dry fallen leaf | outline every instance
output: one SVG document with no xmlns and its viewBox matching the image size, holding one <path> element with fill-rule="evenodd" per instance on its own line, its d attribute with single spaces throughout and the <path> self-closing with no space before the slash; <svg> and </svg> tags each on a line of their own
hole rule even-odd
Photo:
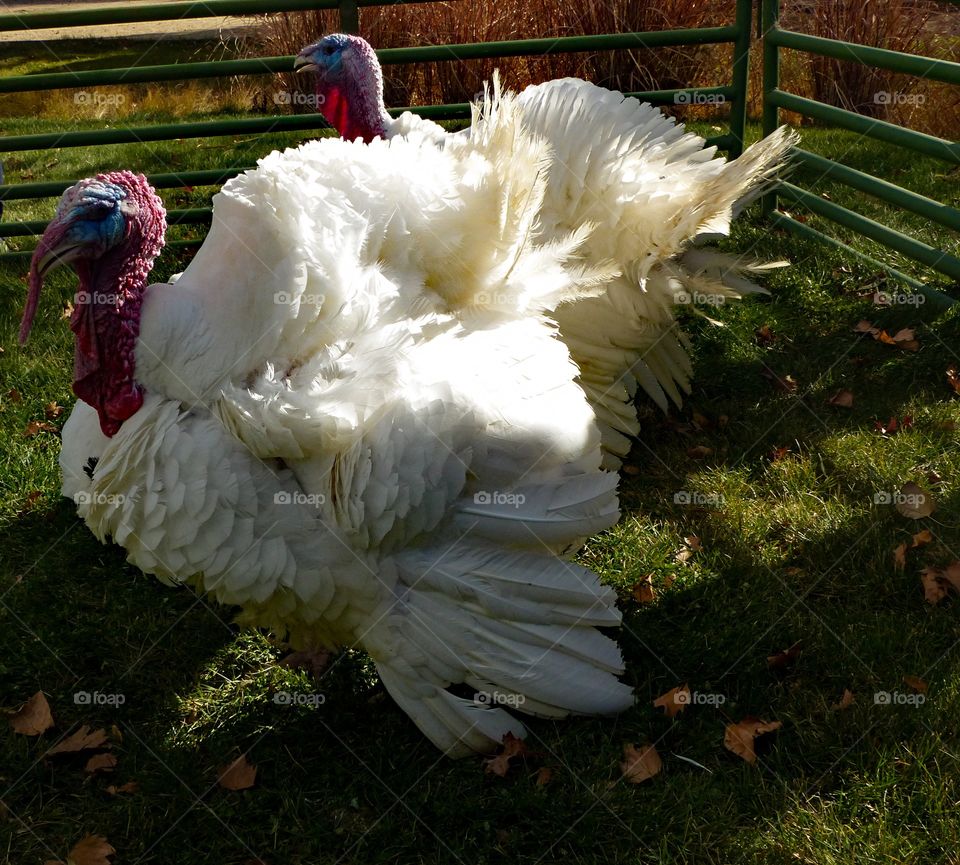
<svg viewBox="0 0 960 865">
<path fill-rule="evenodd" d="M 915 351 L 919 350 L 919 344 L 915 337 L 915 331 L 911 328 L 904 328 L 898 331 L 892 336 L 885 331 L 875 326 L 867 320 L 862 320 L 853 328 L 856 333 L 868 333 L 877 341 L 909 351 Z"/>
<path fill-rule="evenodd" d="M 664 708 L 666 718 L 672 718 L 686 709 L 690 702 L 691 693 L 687 684 L 684 684 L 673 688 L 663 694 L 653 701 L 652 706 L 659 708 Z"/>
<path fill-rule="evenodd" d="M 22 403 L 22 396 L 18 389 L 12 387 L 6 394 L 6 396 L 12 403 L 17 404 Z"/>
<path fill-rule="evenodd" d="M 960 592 L 960 560 L 955 560 L 940 572 L 940 576 L 948 582 L 956 591 Z"/>
<path fill-rule="evenodd" d="M 907 545 L 904 541 L 893 550 L 894 564 L 895 569 L 899 571 L 903 571 L 906 564 L 906 557 Z"/>
<path fill-rule="evenodd" d="M 788 648 L 780 651 L 779 653 L 767 657 L 767 665 L 769 669 L 781 669 L 793 663 L 799 656 L 802 650 L 802 645 L 801 641 L 797 641 Z"/>
<path fill-rule="evenodd" d="M 704 445 L 698 445 L 687 449 L 687 455 L 694 459 L 703 459 L 714 454 L 714 449 Z"/>
<path fill-rule="evenodd" d="M 229 790 L 241 790 L 251 788 L 256 780 L 257 767 L 249 762 L 245 754 L 241 754 L 238 758 L 221 768 L 218 774 L 218 784 L 222 787 Z"/>
<path fill-rule="evenodd" d="M 620 764 L 623 777 L 630 783 L 639 784 L 656 776 L 662 770 L 662 761 L 653 745 L 648 745 L 637 748 L 631 744 L 626 744 L 623 749 L 624 759 Z"/>
<path fill-rule="evenodd" d="M 68 753 L 74 753 L 85 750 L 107 748 L 111 746 L 106 732 L 102 727 L 92 731 L 90 726 L 85 724 L 80 727 L 77 731 L 53 746 L 46 752 L 46 756 Z"/>
<path fill-rule="evenodd" d="M 921 580 L 924 591 L 925 600 L 932 605 L 936 605 L 947 596 L 948 592 L 947 584 L 945 580 L 941 579 L 940 573 L 936 568 L 928 567 L 921 570 Z"/>
<path fill-rule="evenodd" d="M 45 415 L 48 420 L 52 420 L 60 416 L 64 411 L 63 407 L 58 405 L 55 401 L 46 404 L 44 409 Z"/>
<path fill-rule="evenodd" d="M 684 538 L 685 544 L 694 552 L 699 552 L 702 548 L 700 536 L 692 535 Z"/>
<path fill-rule="evenodd" d="M 100 753 L 91 756 L 85 765 L 84 771 L 91 774 L 99 772 L 112 772 L 117 764 L 117 757 L 109 753 Z"/>
<path fill-rule="evenodd" d="M 854 396 L 850 390 L 842 389 L 827 400 L 827 404 L 835 406 L 849 408 L 853 406 Z"/>
<path fill-rule="evenodd" d="M 72 317 L 74 310 L 74 306 L 72 302 L 68 300 L 65 304 L 62 311 L 61 318 L 64 319 L 69 319 Z"/>
<path fill-rule="evenodd" d="M 503 749 L 501 753 L 484 761 L 484 772 L 502 777 L 506 776 L 510 766 L 511 759 L 518 757 L 524 757 L 531 753 L 527 748 L 524 740 L 516 737 L 508 731 L 503 738 Z"/>
<path fill-rule="evenodd" d="M 553 771 L 550 767 L 544 766 L 539 768 L 536 777 L 535 784 L 540 787 L 545 786 L 550 783 L 553 777 Z"/>
<path fill-rule="evenodd" d="M 94 835 L 87 835 L 70 850 L 67 859 L 68 865 L 110 865 L 109 858 L 115 854 L 116 850 L 109 844 L 104 836 Z"/>
<path fill-rule="evenodd" d="M 292 652 L 279 661 L 279 665 L 295 670 L 303 670 L 309 673 L 314 679 L 319 680 L 328 667 L 333 656 L 331 652 L 324 649 L 318 648 Z"/>
<path fill-rule="evenodd" d="M 640 604 L 651 603 L 654 601 L 656 596 L 652 581 L 652 574 L 648 574 L 634 586 L 632 591 L 634 599 Z"/>
<path fill-rule="evenodd" d="M 785 446 L 781 447 L 774 447 L 769 454 L 770 462 L 777 462 L 785 458 L 790 452 L 790 446 Z"/>
<path fill-rule="evenodd" d="M 839 702 L 830 705 L 830 709 L 836 711 L 847 709 L 854 701 L 854 694 L 850 690 L 845 688 L 842 696 Z"/>
<path fill-rule="evenodd" d="M 928 685 L 924 680 L 918 677 L 910 675 L 903 675 L 903 682 L 910 688 L 919 693 L 927 693 Z"/>
<path fill-rule="evenodd" d="M 924 529 L 919 532 L 913 534 L 910 549 L 914 549 L 925 545 L 929 543 L 933 540 L 932 532 L 928 529 Z"/>
<path fill-rule="evenodd" d="M 875 327 L 872 323 L 865 319 L 860 321 L 854 326 L 853 330 L 858 333 L 869 333 L 874 335 L 879 333 L 879 329 Z"/>
<path fill-rule="evenodd" d="M 54 725 L 49 704 L 41 690 L 31 697 L 15 712 L 11 715 L 9 720 L 13 732 L 23 735 L 30 736 L 40 735 Z"/>
<path fill-rule="evenodd" d="M 782 723 L 778 721 L 769 722 L 753 717 L 748 717 L 739 722 L 728 724 L 725 729 L 724 744 L 726 748 L 739 756 L 750 764 L 755 764 L 757 759 L 755 751 L 755 740 L 766 734 L 780 729 Z"/>
<path fill-rule="evenodd" d="M 37 435 L 42 431 L 53 432 L 58 432 L 57 428 L 51 424 L 44 421 L 43 422 L 34 420 L 29 422 L 23 433 L 24 437 L 33 437 Z"/>
<path fill-rule="evenodd" d="M 763 346 L 767 346 L 773 343 L 776 338 L 769 325 L 764 325 L 755 330 L 755 338 L 758 345 Z"/>
<path fill-rule="evenodd" d="M 892 339 L 894 344 L 899 348 L 910 351 L 917 351 L 919 348 L 919 343 L 915 338 L 915 331 L 911 328 L 904 328 L 893 335 Z"/>
<path fill-rule="evenodd" d="M 764 367 L 761 374 L 773 384 L 775 388 L 785 393 L 793 393 L 797 390 L 798 384 L 791 374 L 780 376 L 768 367 Z"/>
<path fill-rule="evenodd" d="M 954 392 L 960 394 L 960 373 L 955 365 L 952 365 L 946 369 L 946 374 L 947 380 Z"/>
<path fill-rule="evenodd" d="M 122 793 L 135 793 L 139 788 L 139 784 L 135 781 L 129 781 L 120 786 L 110 785 L 105 788 L 107 793 L 111 795 L 116 795 Z"/>
<path fill-rule="evenodd" d="M 902 515 L 911 519 L 920 519 L 931 515 L 935 511 L 936 507 L 932 494 L 911 481 L 901 486 L 899 498 L 896 504 L 897 511 Z"/>
</svg>

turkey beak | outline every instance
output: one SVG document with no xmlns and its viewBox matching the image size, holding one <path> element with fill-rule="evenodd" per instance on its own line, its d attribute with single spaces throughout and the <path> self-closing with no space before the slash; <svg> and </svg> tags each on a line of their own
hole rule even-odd
<svg viewBox="0 0 960 865">
<path fill-rule="evenodd" d="M 43 281 L 47 274 L 56 267 L 76 259 L 83 245 L 70 240 L 66 236 L 70 226 L 69 221 L 60 221 L 54 220 L 46 229 L 32 256 L 28 281 L 29 289 L 19 333 L 19 342 L 22 346 L 27 341 L 37 309 Z"/>
<path fill-rule="evenodd" d="M 313 71 L 319 73 L 321 68 L 311 59 L 312 50 L 314 46 L 310 46 L 299 54 L 294 61 L 294 72 L 302 72 Z"/>
</svg>

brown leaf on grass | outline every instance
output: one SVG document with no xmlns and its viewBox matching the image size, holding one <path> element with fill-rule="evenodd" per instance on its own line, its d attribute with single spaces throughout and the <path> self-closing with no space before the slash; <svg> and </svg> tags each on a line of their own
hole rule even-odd
<svg viewBox="0 0 960 865">
<path fill-rule="evenodd" d="M 827 400 L 827 404 L 839 407 L 849 408 L 853 406 L 854 396 L 851 390 L 842 389 Z"/>
<path fill-rule="evenodd" d="M 85 750 L 107 748 L 112 747 L 106 732 L 102 727 L 92 731 L 89 725 L 84 724 L 77 731 L 53 746 L 46 752 L 46 756 L 54 756 L 60 754 L 75 753 Z"/>
<path fill-rule="evenodd" d="M 12 388 L 6 393 L 6 397 L 14 404 L 20 404 L 22 401 L 22 396 L 18 389 Z"/>
<path fill-rule="evenodd" d="M 926 693 L 928 689 L 928 685 L 922 678 L 911 675 L 903 675 L 903 682 L 910 688 L 919 693 Z"/>
<path fill-rule="evenodd" d="M 332 652 L 318 647 L 292 652 L 279 661 L 279 665 L 295 670 L 303 670 L 309 673 L 314 679 L 319 680 L 329 665 L 332 658 Z"/>
<path fill-rule="evenodd" d="M 219 770 L 217 782 L 223 789 L 234 790 L 243 790 L 252 787 L 256 779 L 257 767 L 249 762 L 245 754 L 241 754 L 240 756 Z"/>
<path fill-rule="evenodd" d="M 669 718 L 673 718 L 678 714 L 686 709 L 690 702 L 691 693 L 686 683 L 671 689 L 660 696 L 653 701 L 652 705 L 657 708 L 663 708 L 665 717 Z"/>
<path fill-rule="evenodd" d="M 791 374 L 780 376 L 768 367 L 765 366 L 761 374 L 774 385 L 775 388 L 785 393 L 793 393 L 797 390 L 798 384 Z"/>
<path fill-rule="evenodd" d="M 648 574 L 632 587 L 633 598 L 640 604 L 652 603 L 655 599 L 656 595 L 652 582 L 652 574 Z"/>
<path fill-rule="evenodd" d="M 884 436 L 890 436 L 899 431 L 904 431 L 912 428 L 913 424 L 912 416 L 906 415 L 899 421 L 895 416 L 891 416 L 887 422 L 879 421 L 874 421 L 875 430 L 879 431 Z"/>
<path fill-rule="evenodd" d="M 895 569 L 899 571 L 903 571 L 906 564 L 906 558 L 907 544 L 904 542 L 897 546 L 893 551 L 894 565 Z"/>
<path fill-rule="evenodd" d="M 129 781 L 119 786 L 110 785 L 105 788 L 107 793 L 111 795 L 117 795 L 123 793 L 131 794 L 135 792 L 139 789 L 139 783 L 135 781 Z"/>
<path fill-rule="evenodd" d="M 895 346 L 904 350 L 911 351 L 916 351 L 920 348 L 919 343 L 915 338 L 915 331 L 911 328 L 904 328 L 892 335 L 892 341 Z"/>
<path fill-rule="evenodd" d="M 960 592 L 960 560 L 955 560 L 940 572 L 940 576 L 948 582 L 956 591 Z"/>
<path fill-rule="evenodd" d="M 853 692 L 845 688 L 840 700 L 836 703 L 830 705 L 830 709 L 834 711 L 840 711 L 848 708 L 853 703 L 855 698 Z"/>
<path fill-rule="evenodd" d="M 768 733 L 781 729 L 782 723 L 778 721 L 769 722 L 753 717 L 747 717 L 739 722 L 728 724 L 725 729 L 724 744 L 726 748 L 752 765 L 756 763 L 755 740 Z"/>
<path fill-rule="evenodd" d="M 914 549 L 925 545 L 933 541 L 933 537 L 932 532 L 928 529 L 924 529 L 912 535 L 912 541 L 910 545 L 910 549 Z"/>
<path fill-rule="evenodd" d="M 714 454 L 714 449 L 704 445 L 698 445 L 687 449 L 687 455 L 694 459 L 703 459 Z"/>
<path fill-rule="evenodd" d="M 115 855 L 116 851 L 104 836 L 94 835 L 87 835 L 72 848 L 67 857 L 68 865 L 110 865 L 109 857 Z"/>
<path fill-rule="evenodd" d="M 931 493 L 912 482 L 906 482 L 899 491 L 899 497 L 895 505 L 898 512 L 907 518 L 916 520 L 930 516 L 936 509 L 936 505 Z"/>
<path fill-rule="evenodd" d="M 539 787 L 545 786 L 550 783 L 553 778 L 553 770 L 547 766 L 541 766 L 536 775 L 535 785 Z"/>
<path fill-rule="evenodd" d="M 633 744 L 626 744 L 623 749 L 624 759 L 619 765 L 623 776 L 629 783 L 639 784 L 656 776 L 662 769 L 662 760 L 653 745 L 645 745 L 638 749 Z"/>
<path fill-rule="evenodd" d="M 767 665 L 769 669 L 782 669 L 792 664 L 798 658 L 802 651 L 802 641 L 797 641 L 789 647 L 773 655 L 767 657 Z"/>
<path fill-rule="evenodd" d="M 74 306 L 72 302 L 68 300 L 65 304 L 62 311 L 61 318 L 64 319 L 69 319 L 72 317 L 74 310 Z"/>
<path fill-rule="evenodd" d="M 49 703 L 41 690 L 31 697 L 15 712 L 9 717 L 10 725 L 14 733 L 29 736 L 40 735 L 54 725 Z"/>
<path fill-rule="evenodd" d="M 51 424 L 44 421 L 38 421 L 34 420 L 29 422 L 23 433 L 24 437 L 33 437 L 44 431 L 57 433 L 58 432 L 57 428 Z"/>
<path fill-rule="evenodd" d="M 784 446 L 782 447 L 774 447 L 768 455 L 771 462 L 778 462 L 784 459 L 789 454 L 791 450 L 790 446 Z"/>
<path fill-rule="evenodd" d="M 924 593 L 924 597 L 927 602 L 932 605 L 936 605 L 948 595 L 948 583 L 941 576 L 940 572 L 936 568 L 928 567 L 922 570 L 920 574 Z"/>
<path fill-rule="evenodd" d="M 691 415 L 693 423 L 702 430 L 708 430 L 712 428 L 713 424 L 708 417 L 699 412 L 694 408 Z"/>
<path fill-rule="evenodd" d="M 684 537 L 685 544 L 694 552 L 699 552 L 702 548 L 701 537 L 694 535 Z"/>
<path fill-rule="evenodd" d="M 947 368 L 946 373 L 947 380 L 954 392 L 960 394 L 960 373 L 955 365 L 952 365 Z"/>
<path fill-rule="evenodd" d="M 685 546 L 676 552 L 674 556 L 675 562 L 682 564 L 686 563 L 694 554 L 702 549 L 700 538 L 694 535 L 684 538 Z"/>
<path fill-rule="evenodd" d="M 505 777 L 510 767 L 510 761 L 515 758 L 521 758 L 531 754 L 524 740 L 516 737 L 508 731 L 503 738 L 503 750 L 493 757 L 484 760 L 484 772 L 501 777 Z"/>
<path fill-rule="evenodd" d="M 642 471 L 641 467 L 633 464 L 625 464 L 621 466 L 621 471 L 625 474 L 631 476 L 636 476 L 640 475 Z"/>
<path fill-rule="evenodd" d="M 53 402 L 47 403 L 44 408 L 45 416 L 48 420 L 53 420 L 60 416 L 65 409 L 54 401 Z"/>
<path fill-rule="evenodd" d="M 915 337 L 915 331 L 911 328 L 904 328 L 891 335 L 866 320 L 862 320 L 852 329 L 858 333 L 869 334 L 877 341 L 909 351 L 915 351 L 919 350 L 919 344 Z"/>
<path fill-rule="evenodd" d="M 776 338 L 769 325 L 764 325 L 755 330 L 755 339 L 757 344 L 761 346 L 768 346 L 774 342 Z"/>
<path fill-rule="evenodd" d="M 99 753 L 90 757 L 84 767 L 84 771 L 88 773 L 93 774 L 100 772 L 112 772 L 116 766 L 118 761 L 115 755 L 108 753 Z"/>
</svg>

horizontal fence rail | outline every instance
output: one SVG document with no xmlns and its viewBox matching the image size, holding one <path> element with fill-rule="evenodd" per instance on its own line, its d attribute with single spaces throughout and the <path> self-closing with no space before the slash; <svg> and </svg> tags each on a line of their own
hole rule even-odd
<svg viewBox="0 0 960 865">
<path fill-rule="evenodd" d="M 520 56 L 539 56 L 567 53 L 730 43 L 735 47 L 730 83 L 717 86 L 643 91 L 626 94 L 654 104 L 689 104 L 701 97 L 730 104 L 730 131 L 710 138 L 707 142 L 736 156 L 743 150 L 748 62 L 752 17 L 751 0 L 737 0 L 734 23 L 716 27 L 383 49 L 376 52 L 383 65 Z M 109 24 L 118 24 L 310 10 L 340 10 L 342 31 L 357 32 L 359 8 L 429 2 L 437 0 L 213 0 L 139 6 L 0 16 L 0 33 Z M 0 137 L 0 153 L 292 131 L 316 131 L 330 128 L 322 114 L 312 113 L 37 133 Z M 293 71 L 293 55 L 156 65 L 97 70 L 69 71 L 0 77 L 0 93 L 17 93 L 240 76 L 267 75 Z M 250 166 L 165 173 L 148 176 L 157 189 L 220 184 Z M 0 185 L 0 202 L 55 197 L 80 178 Z M 469 118 L 469 103 L 390 109 L 394 116 L 408 110 L 434 120 Z M 42 234 L 44 221 L 0 222 L 0 238 Z M 170 212 L 169 224 L 202 224 L 210 221 L 210 207 Z M 30 255 L 27 251 L 2 254 L 0 259 Z"/>
<path fill-rule="evenodd" d="M 779 49 L 788 48 L 960 86 L 960 63 L 815 36 L 784 29 L 778 23 L 780 0 L 762 0 L 761 25 L 763 36 L 763 133 L 769 135 L 779 124 L 779 109 L 785 109 L 954 165 L 960 165 L 960 144 L 791 93 L 779 88 Z M 805 237 L 827 243 L 880 268 L 919 291 L 940 308 L 955 302 L 950 296 L 874 258 L 863 253 L 776 208 L 780 198 L 892 249 L 960 283 L 960 258 L 868 218 L 793 183 L 781 179 L 763 199 L 763 209 L 775 225 Z M 819 174 L 956 231 L 960 231 L 960 210 L 887 181 L 800 148 L 792 149 L 792 163 L 816 170 Z"/>
</svg>

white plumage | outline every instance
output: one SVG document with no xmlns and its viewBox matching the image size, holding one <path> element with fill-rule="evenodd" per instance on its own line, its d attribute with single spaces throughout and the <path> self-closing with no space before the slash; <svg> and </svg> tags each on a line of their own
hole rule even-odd
<svg viewBox="0 0 960 865">
<path fill-rule="evenodd" d="M 637 422 L 623 405 L 637 377 L 646 389 L 685 387 L 689 369 L 661 287 L 676 284 L 718 287 L 711 254 L 697 251 L 693 278 L 678 258 L 687 238 L 724 229 L 733 203 L 770 171 L 786 142 L 784 135 L 729 167 L 698 152 L 692 137 L 672 133 L 635 105 L 597 94 L 582 82 L 557 82 L 516 97 L 489 98 L 468 135 L 448 138 L 440 149 L 428 127 L 368 144 L 327 139 L 267 157 L 215 196 L 213 227 L 195 258 L 176 282 L 146 288 L 134 372 L 146 395 L 142 406 L 109 438 L 101 433 L 96 411 L 80 401 L 63 429 L 63 489 L 97 537 L 124 545 L 133 564 L 169 583 L 188 583 L 242 610 L 241 621 L 283 633 L 294 645 L 361 646 L 371 655 L 390 694 L 434 743 L 450 755 L 489 750 L 524 727 L 504 709 L 455 696 L 448 687 L 461 684 L 509 697 L 524 712 L 548 717 L 619 712 L 633 703 L 617 645 L 595 629 L 620 623 L 612 592 L 589 571 L 562 557 L 617 519 L 616 476 L 602 468 L 601 432 L 608 454 L 620 455 Z"/>
</svg>

